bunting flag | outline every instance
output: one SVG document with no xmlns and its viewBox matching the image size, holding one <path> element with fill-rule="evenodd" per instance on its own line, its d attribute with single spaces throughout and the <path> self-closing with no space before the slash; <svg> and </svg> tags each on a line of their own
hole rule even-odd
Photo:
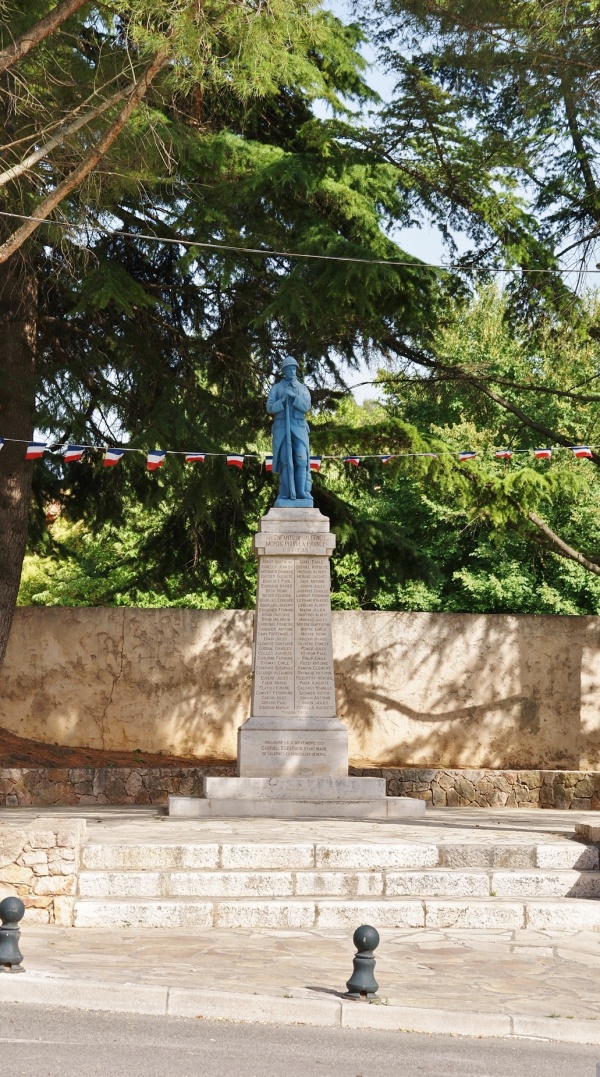
<svg viewBox="0 0 600 1077">
<path fill-rule="evenodd" d="M 78 462 L 89 453 L 104 452 L 103 464 L 108 467 L 117 465 L 126 452 L 142 452 L 146 455 L 148 471 L 154 471 L 161 467 L 169 454 L 183 456 L 186 463 L 200 462 L 204 463 L 207 457 L 225 458 L 227 466 L 243 469 L 246 460 L 258 460 L 267 472 L 273 472 L 273 456 L 257 452 L 240 453 L 210 452 L 185 452 L 177 449 L 159 450 L 134 449 L 130 446 L 109 448 L 107 446 L 66 444 L 60 448 L 53 443 L 33 441 L 0 437 L 0 451 L 7 441 L 27 445 L 25 459 L 33 461 L 42 458 L 46 452 L 62 456 L 65 462 Z M 330 454 L 309 457 L 309 467 L 311 471 L 320 471 L 323 462 L 339 461 L 354 467 L 371 460 L 377 460 L 384 465 L 395 459 L 437 458 L 443 456 L 463 461 L 472 460 L 479 456 L 491 456 L 496 459 L 507 461 L 519 455 L 528 456 L 532 455 L 538 459 L 551 460 L 556 451 L 573 453 L 576 458 L 594 459 L 594 450 L 600 450 L 600 445 L 575 445 L 571 446 L 550 446 L 538 449 L 520 448 L 484 449 L 479 451 L 442 449 L 436 452 L 400 452 L 385 454 L 368 453 L 364 455 L 350 454 L 341 456 Z"/>
<path fill-rule="evenodd" d="M 106 449 L 104 457 L 104 466 L 109 467 L 117 465 L 125 453 L 125 450 L 117 449 Z"/>
<path fill-rule="evenodd" d="M 43 456 L 47 443 L 29 442 L 26 452 L 25 457 L 26 460 L 33 460 L 41 458 Z"/>
<path fill-rule="evenodd" d="M 74 445 L 68 444 L 63 453 L 63 458 L 65 462 L 80 462 L 82 459 L 86 450 L 84 446 Z"/>
<path fill-rule="evenodd" d="M 166 454 L 165 451 L 159 450 L 150 450 L 147 455 L 147 471 L 154 471 L 161 467 L 164 463 Z"/>
</svg>

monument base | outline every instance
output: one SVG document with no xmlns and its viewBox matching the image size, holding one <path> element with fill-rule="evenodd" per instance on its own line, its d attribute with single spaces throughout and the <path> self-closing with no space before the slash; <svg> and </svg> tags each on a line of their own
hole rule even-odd
<svg viewBox="0 0 600 1077">
<path fill-rule="evenodd" d="M 312 508 L 315 506 L 312 498 L 296 499 L 290 499 L 283 497 L 278 497 L 275 502 L 275 508 L 290 508 L 295 510 L 299 509 Z"/>
<path fill-rule="evenodd" d="M 411 798 L 385 796 L 385 779 L 347 777 L 338 779 L 313 777 L 308 778 L 238 778 L 204 777 L 202 797 L 168 796 L 168 816 L 175 818 L 256 818 L 260 817 L 293 819 L 314 818 L 395 819 L 422 816 L 425 812 L 425 802 Z"/>
<path fill-rule="evenodd" d="M 348 729 L 337 717 L 325 718 L 265 717 L 253 716 L 238 731 L 237 772 L 240 777 L 257 778 L 287 778 L 309 776 L 324 778 L 347 779 L 348 769 Z"/>
</svg>

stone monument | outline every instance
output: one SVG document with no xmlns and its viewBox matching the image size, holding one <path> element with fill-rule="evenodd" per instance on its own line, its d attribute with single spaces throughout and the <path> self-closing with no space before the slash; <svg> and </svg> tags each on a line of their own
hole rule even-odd
<svg viewBox="0 0 600 1077">
<path fill-rule="evenodd" d="M 290 817 L 314 816 L 374 818 L 423 814 L 426 803 L 412 798 L 386 798 L 384 778 L 348 777 L 348 731 L 336 715 L 332 638 L 329 559 L 335 547 L 335 536 L 330 532 L 328 519 L 312 505 L 309 440 L 306 416 L 311 404 L 309 390 L 297 378 L 297 361 L 288 357 L 282 364 L 282 378 L 270 391 L 266 410 L 273 415 L 273 470 L 279 474 L 280 486 L 275 506 L 261 520 L 253 545 L 258 562 L 257 604 L 254 625 L 251 715 L 238 731 L 237 778 L 205 777 L 203 798 L 169 797 L 170 816 L 255 816 Z"/>
</svg>

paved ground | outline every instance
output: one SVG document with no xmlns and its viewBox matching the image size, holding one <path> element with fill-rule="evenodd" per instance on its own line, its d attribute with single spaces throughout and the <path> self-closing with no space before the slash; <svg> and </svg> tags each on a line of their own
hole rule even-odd
<svg viewBox="0 0 600 1077">
<path fill-rule="evenodd" d="M 32 925 L 23 929 L 21 947 L 29 973 L 49 973 L 63 979 L 159 985 L 266 996 L 323 999 L 345 990 L 345 984 L 351 973 L 354 950 L 349 932 L 234 931 L 214 929 L 189 933 L 156 929 L 135 930 L 69 929 Z M 485 932 L 416 930 L 383 932 L 375 969 L 381 997 L 393 1005 L 493 1014 L 515 1014 L 544 1018 L 584 1019 L 596 1022 L 600 1038 L 600 933 Z M 17 977 L 1 977 L 1 986 L 8 990 L 8 980 L 16 981 Z"/>
<path fill-rule="evenodd" d="M 186 820 L 167 817 L 163 810 L 144 807 L 77 807 L 22 808 L 0 808 L 0 824 L 17 826 L 30 825 L 36 818 L 85 818 L 88 826 L 88 842 L 174 843 L 196 841 L 206 842 L 227 840 L 232 835 L 238 840 L 298 842 L 307 841 L 389 842 L 392 837 L 402 841 L 476 843 L 487 840 L 509 844 L 530 844 L 572 839 L 576 822 L 598 823 L 598 812 L 561 811 L 532 809 L 502 809 L 460 808 L 429 809 L 420 819 L 367 821 L 351 820 L 327 820 L 216 819 Z"/>
<path fill-rule="evenodd" d="M 595 1077 L 600 1048 L 519 1040 L 484 1040 L 365 1031 L 244 1025 L 224 1022 L 75 1013 L 66 1010 L 4 1004 L 0 1034 L 1 1070 L 14 1077 L 95 1077 L 129 1077 L 133 1074 L 154 1077 L 175 1074 L 179 1077 L 337 1077 L 557 1077 Z"/>
</svg>

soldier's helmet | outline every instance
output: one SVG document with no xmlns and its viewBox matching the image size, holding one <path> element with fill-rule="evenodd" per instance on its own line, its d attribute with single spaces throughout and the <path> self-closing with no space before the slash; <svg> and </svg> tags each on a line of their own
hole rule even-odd
<svg viewBox="0 0 600 1077">
<path fill-rule="evenodd" d="M 290 356 L 286 356 L 282 361 L 280 367 L 281 373 L 288 367 L 293 366 L 297 369 L 299 364 L 297 362 L 294 358 Z"/>
</svg>

